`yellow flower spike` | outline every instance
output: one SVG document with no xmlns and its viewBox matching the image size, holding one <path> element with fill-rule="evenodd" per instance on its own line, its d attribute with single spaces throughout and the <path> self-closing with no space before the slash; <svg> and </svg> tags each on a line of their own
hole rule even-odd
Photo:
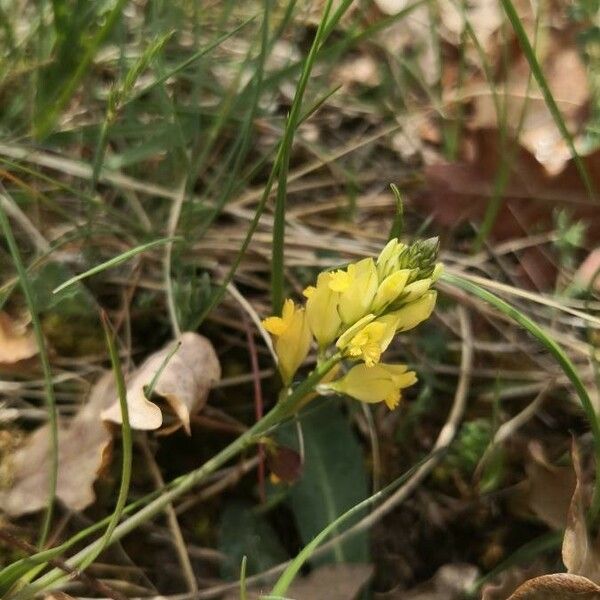
<svg viewBox="0 0 600 600">
<path fill-rule="evenodd" d="M 338 272 L 333 274 L 333 278 L 329 285 L 332 290 L 340 292 L 338 310 L 343 323 L 350 326 L 366 315 L 378 289 L 378 278 L 376 266 L 371 257 L 349 265 L 346 272 Z"/>
<path fill-rule="evenodd" d="M 406 245 L 400 242 L 397 238 L 393 238 L 388 242 L 379 255 L 376 262 L 376 267 L 380 281 L 382 281 L 388 276 L 398 269 L 398 259 L 401 253 L 406 249 Z"/>
<path fill-rule="evenodd" d="M 374 312 L 379 312 L 392 302 L 397 299 L 404 290 L 410 274 L 410 270 L 404 269 L 395 272 L 385 278 L 380 284 L 377 290 L 371 309 Z"/>
<path fill-rule="evenodd" d="M 338 312 L 339 293 L 331 289 L 331 285 L 332 273 L 321 273 L 318 277 L 316 287 L 311 286 L 304 291 L 304 295 L 308 298 L 306 305 L 306 317 L 311 331 L 317 341 L 320 348 L 323 349 L 333 342 L 337 335 L 341 326 L 341 319 Z"/>
<path fill-rule="evenodd" d="M 396 330 L 397 332 L 410 330 L 429 318 L 435 306 L 437 295 L 436 291 L 430 290 L 416 300 L 407 304 L 400 309 L 388 315 L 396 319 Z"/>
<path fill-rule="evenodd" d="M 320 391 L 334 390 L 366 403 L 375 403 L 384 402 L 391 410 L 397 407 L 401 398 L 401 390 L 414 384 L 417 380 L 415 372 L 409 371 L 406 365 L 381 363 L 371 367 L 361 364 L 355 366 L 342 378 L 332 383 L 319 386 Z"/>
<path fill-rule="evenodd" d="M 336 345 L 342 351 L 345 356 L 355 359 L 362 359 L 369 368 L 379 362 L 381 355 L 389 345 L 396 331 L 397 322 L 397 318 L 390 316 L 382 317 L 373 321 L 373 315 L 368 315 L 340 337 Z"/>
<path fill-rule="evenodd" d="M 287 299 L 284 304 L 281 317 L 272 316 L 262 321 L 264 328 L 275 337 L 275 349 L 279 362 L 278 367 L 284 382 L 287 386 L 291 382 L 296 371 L 306 358 L 309 351 L 312 338 L 304 308 L 297 308 L 291 299 Z"/>
</svg>

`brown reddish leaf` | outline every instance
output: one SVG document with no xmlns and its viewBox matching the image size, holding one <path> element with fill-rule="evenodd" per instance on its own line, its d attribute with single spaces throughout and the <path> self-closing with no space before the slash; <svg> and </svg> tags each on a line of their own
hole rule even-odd
<svg viewBox="0 0 600 600">
<path fill-rule="evenodd" d="M 154 394 L 166 399 L 188 434 L 190 433 L 190 415 L 201 409 L 205 404 L 210 388 L 220 379 L 221 373 L 219 361 L 211 342 L 207 338 L 192 332 L 181 334 L 179 349 L 169 358 L 177 342 L 172 341 L 153 354 L 127 379 L 127 397 L 130 424 L 133 429 L 148 430 L 158 429 L 163 424 L 163 417 L 160 407 L 146 398 L 144 388 L 151 384 L 157 372 L 162 369 L 154 388 Z M 121 413 L 118 399 L 115 399 L 112 405 L 101 414 L 104 420 L 121 423 Z"/>
<path fill-rule="evenodd" d="M 295 600 L 353 600 L 359 597 L 360 593 L 373 574 L 373 566 L 366 564 L 332 564 L 320 567 L 311 572 L 308 576 L 296 579 L 286 593 L 285 597 Z M 264 597 L 264 589 L 262 594 L 250 590 L 248 596 L 249 600 L 257 600 Z M 225 600 L 239 600 L 239 593 L 228 595 Z"/>
<path fill-rule="evenodd" d="M 58 433 L 59 451 L 58 456 L 59 462 L 57 488 L 57 496 L 68 507 L 73 510 L 81 510 L 94 502 L 93 483 L 106 461 L 111 441 L 111 435 L 100 419 L 100 413 L 114 399 L 115 387 L 113 374 L 109 371 L 95 384 L 86 403 L 68 425 L 60 424 Z M 0 508 L 13 517 L 37 511 L 47 504 L 48 475 L 50 470 L 50 433 L 49 426 L 43 426 L 31 434 L 27 442 L 12 457 L 12 482 L 9 489 L 0 491 Z"/>
<path fill-rule="evenodd" d="M 519 141 L 544 167 L 549 174 L 558 174 L 570 159 L 570 150 L 559 130 L 535 81 L 531 80 L 528 99 L 527 90 L 530 74 L 529 63 L 521 53 L 507 71 L 507 78 L 501 83 L 506 97 L 506 125 L 514 135 L 519 124 Z M 544 75 L 568 127 L 575 134 L 586 121 L 586 108 L 589 98 L 588 73 L 570 33 L 550 29 L 542 50 L 544 55 L 541 59 Z M 485 94 L 474 94 L 473 115 L 469 125 L 475 129 L 498 127 L 498 118 L 494 104 L 492 92 Z M 524 117 L 521 124 L 521 114 L 524 110 Z"/>
<path fill-rule="evenodd" d="M 566 528 L 563 540 L 562 554 L 563 562 L 569 573 L 586 577 L 596 583 L 600 583 L 600 538 L 590 539 L 586 518 L 586 514 L 589 503 L 589 495 L 583 481 L 583 473 L 579 451 L 577 445 L 573 442 L 572 457 L 577 481 L 569 509 Z"/>
<path fill-rule="evenodd" d="M 600 587 L 585 577 L 569 574 L 561 573 L 542 576 L 529 580 L 519 587 L 507 600 L 600 600 Z"/>
<path fill-rule="evenodd" d="M 11 364 L 31 357 L 37 354 L 38 350 L 34 335 L 32 331 L 28 331 L 25 326 L 16 322 L 6 313 L 2 311 L 0 314 L 0 363 Z"/>
<path fill-rule="evenodd" d="M 541 445 L 537 443 L 530 443 L 529 448 L 530 459 L 526 464 L 526 470 L 528 478 L 527 498 L 529 507 L 535 515 L 553 529 L 560 530 L 566 526 L 567 516 L 576 481 L 575 473 L 572 467 L 558 467 L 551 464 L 548 460 Z"/>
<path fill-rule="evenodd" d="M 298 452 L 286 446 L 275 446 L 271 447 L 267 447 L 267 464 L 270 471 L 274 475 L 280 480 L 286 483 L 291 484 L 298 480 L 302 473 L 302 463 L 301 458 Z"/>
<path fill-rule="evenodd" d="M 508 182 L 502 196 L 502 202 L 491 235 L 491 240 L 500 241 L 554 230 L 554 216 L 556 208 L 567 209 L 574 220 L 586 222 L 588 239 L 598 239 L 600 235 L 600 203 L 597 196 L 590 199 L 573 160 L 569 160 L 562 172 L 555 176 L 549 175 L 529 151 L 511 141 L 509 151 L 514 153 L 509 169 Z M 492 195 L 493 185 L 502 161 L 498 130 L 482 129 L 471 132 L 468 136 L 462 160 L 458 162 L 429 164 L 425 170 L 428 191 L 419 198 L 418 208 L 436 220 L 438 224 L 452 230 L 465 221 L 480 224 Z M 539 289 L 547 289 L 554 284 L 556 269 L 551 257 L 536 247 L 519 252 L 523 284 L 533 284 Z M 595 189 L 600 191 L 600 150 L 582 158 Z"/>
</svg>

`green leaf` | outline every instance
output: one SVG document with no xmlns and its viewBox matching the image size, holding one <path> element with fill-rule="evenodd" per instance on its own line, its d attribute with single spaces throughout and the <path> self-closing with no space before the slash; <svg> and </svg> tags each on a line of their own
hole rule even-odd
<svg viewBox="0 0 600 600">
<path fill-rule="evenodd" d="M 221 567 L 221 576 L 228 580 L 237 580 L 240 575 L 240 565 L 246 555 L 246 576 L 261 572 L 290 558 L 282 546 L 276 533 L 264 516 L 255 511 L 251 504 L 239 501 L 234 501 L 227 505 L 222 515 L 219 530 L 219 550 L 226 556 Z"/>
<path fill-rule="evenodd" d="M 303 475 L 291 489 L 288 501 L 294 514 L 302 541 L 306 544 L 339 516 L 369 496 L 362 449 L 349 422 L 342 412 L 339 403 L 328 401 L 319 406 L 311 404 L 301 419 L 305 455 Z M 368 541 L 366 535 L 359 534 L 336 546 L 332 553 L 320 560 L 320 562 L 368 562 Z M 282 429 L 280 437 L 283 443 L 292 446 L 297 445 L 296 426 L 289 425 Z M 358 514 L 353 519 L 358 520 L 364 515 Z"/>
</svg>

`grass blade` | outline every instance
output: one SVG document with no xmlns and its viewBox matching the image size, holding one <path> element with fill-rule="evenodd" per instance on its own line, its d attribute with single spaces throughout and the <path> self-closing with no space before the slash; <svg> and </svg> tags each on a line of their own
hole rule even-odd
<svg viewBox="0 0 600 600">
<path fill-rule="evenodd" d="M 559 108 L 553 96 L 522 23 L 514 6 L 511 0 L 501 0 L 501 3 L 508 18 L 519 40 L 523 52 L 530 66 L 532 72 L 539 86 L 547 106 L 560 132 L 568 146 L 575 164 L 589 195 L 591 199 L 596 199 L 594 187 L 587 169 L 581 157 L 575 148 L 572 137 L 567 128 Z"/>
<path fill-rule="evenodd" d="M 600 424 L 585 385 L 578 374 L 575 366 L 559 344 L 553 340 L 551 336 L 526 315 L 521 312 L 504 300 L 474 283 L 455 274 L 445 273 L 441 278 L 447 283 L 485 301 L 513 320 L 534 337 L 552 354 L 573 386 L 578 395 L 588 420 L 593 435 L 596 467 L 596 474 L 594 492 L 592 501 L 591 514 L 594 521 L 600 515 Z"/>
<path fill-rule="evenodd" d="M 53 290 L 54 294 L 62 291 L 68 287 L 90 276 L 118 265 L 139 254 L 154 247 L 176 241 L 180 241 L 180 237 L 166 237 L 136 247 L 123 253 L 80 274 L 69 279 Z"/>
<path fill-rule="evenodd" d="M 56 405 L 50 363 L 39 316 L 37 312 L 29 279 L 18 248 L 16 241 L 1 201 L 0 203 L 0 224 L 13 261 L 17 270 L 20 283 L 32 321 L 33 329 L 40 356 L 40 360 L 43 373 L 50 432 L 50 452 L 51 456 L 48 489 L 48 503 L 38 543 L 39 548 L 43 547 L 48 536 L 52 521 L 58 474 L 58 429 Z"/>
</svg>

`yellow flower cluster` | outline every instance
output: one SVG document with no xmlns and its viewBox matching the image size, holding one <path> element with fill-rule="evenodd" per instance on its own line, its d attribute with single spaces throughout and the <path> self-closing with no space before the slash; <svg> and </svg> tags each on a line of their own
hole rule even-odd
<svg viewBox="0 0 600 600">
<path fill-rule="evenodd" d="M 391 239 L 376 259 L 368 258 L 348 265 L 345 269 L 323 272 L 319 275 L 315 286 L 308 287 L 303 293 L 307 299 L 305 307 L 297 307 L 292 300 L 286 300 L 281 316 L 269 317 L 263 321 L 264 327 L 275 337 L 275 348 L 279 361 L 279 369 L 285 384 L 290 384 L 296 371 L 308 355 L 313 336 L 316 341 L 320 357 L 324 357 L 332 346 L 343 358 L 362 362 L 355 366 L 341 379 L 327 385 L 328 389 L 344 393 L 364 402 L 385 402 L 391 409 L 398 404 L 401 389 L 413 384 L 416 380 L 414 372 L 408 371 L 405 365 L 382 364 L 380 360 L 396 333 L 412 329 L 430 316 L 436 301 L 436 292 L 431 288 L 441 273 L 441 263 L 436 263 L 438 244 L 436 239 L 418 241 L 407 246 L 396 239 Z"/>
</svg>

